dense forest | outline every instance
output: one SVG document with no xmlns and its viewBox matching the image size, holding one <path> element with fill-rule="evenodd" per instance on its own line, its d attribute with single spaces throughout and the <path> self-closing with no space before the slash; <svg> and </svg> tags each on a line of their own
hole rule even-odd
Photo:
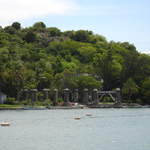
<svg viewBox="0 0 150 150">
<path fill-rule="evenodd" d="M 101 90 L 112 90 L 120 87 L 122 93 L 123 99 L 129 102 L 135 102 L 147 104 L 150 103 L 150 55 L 139 53 L 135 46 L 127 42 L 120 42 L 108 41 L 104 36 L 96 34 L 89 30 L 67 31 L 63 32 L 59 29 L 55 27 L 48 27 L 42 22 L 37 22 L 31 27 L 22 28 L 20 22 L 14 22 L 12 25 L 4 27 L 0 27 L 0 90 L 8 95 L 6 96 L 16 98 L 18 92 L 22 89 L 29 89 L 36 88 L 40 91 L 44 88 L 55 89 L 53 88 L 62 89 L 66 88 L 73 89 L 77 88 L 81 91 L 84 87 L 89 89 L 97 88 Z"/>
</svg>

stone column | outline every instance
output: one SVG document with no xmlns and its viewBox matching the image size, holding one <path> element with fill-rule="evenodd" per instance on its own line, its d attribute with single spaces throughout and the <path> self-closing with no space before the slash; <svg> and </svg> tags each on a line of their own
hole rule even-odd
<svg viewBox="0 0 150 150">
<path fill-rule="evenodd" d="M 94 104 L 98 104 L 99 103 L 98 96 L 98 90 L 97 89 L 93 89 L 92 98 Z"/>
<path fill-rule="evenodd" d="M 58 89 L 54 89 L 54 99 L 53 104 L 56 105 L 58 100 Z"/>
<path fill-rule="evenodd" d="M 116 103 L 121 103 L 121 99 L 120 88 L 116 88 Z"/>
<path fill-rule="evenodd" d="M 17 92 L 17 98 L 16 96 L 17 101 L 21 101 L 22 100 L 22 96 L 24 92 L 25 91 L 21 90 Z"/>
<path fill-rule="evenodd" d="M 27 89 L 24 89 L 23 92 L 24 97 L 25 95 L 25 100 L 28 100 L 29 98 L 29 92 L 31 92 Z"/>
<path fill-rule="evenodd" d="M 43 89 L 44 97 L 45 100 L 49 99 L 49 91 L 51 90 L 47 89 Z"/>
<path fill-rule="evenodd" d="M 69 91 L 71 91 L 67 88 L 65 89 L 64 89 L 63 93 L 64 91 L 64 103 L 67 104 L 69 103 Z"/>
<path fill-rule="evenodd" d="M 84 104 L 88 104 L 89 100 L 88 88 L 87 90 L 86 87 L 83 91 L 83 102 Z"/>
<path fill-rule="evenodd" d="M 31 97 L 32 105 L 36 100 L 37 102 L 37 91 L 38 93 L 37 89 L 31 89 Z"/>
<path fill-rule="evenodd" d="M 78 89 L 75 89 L 74 92 L 74 102 L 79 102 L 79 96 Z"/>
</svg>

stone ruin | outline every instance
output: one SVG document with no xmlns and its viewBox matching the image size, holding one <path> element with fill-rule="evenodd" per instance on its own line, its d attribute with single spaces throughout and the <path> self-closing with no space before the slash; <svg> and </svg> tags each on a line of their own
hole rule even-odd
<svg viewBox="0 0 150 150">
<path fill-rule="evenodd" d="M 71 90 L 67 88 L 62 90 L 54 89 L 52 90 L 48 89 L 44 89 L 41 91 L 36 90 L 38 89 L 23 89 L 21 92 L 19 99 L 20 101 L 23 100 L 31 100 L 32 104 L 37 101 L 40 100 L 40 101 L 51 100 L 53 104 L 53 105 L 57 105 L 59 100 L 59 99 L 63 100 L 64 105 L 67 105 L 71 103 L 78 103 L 86 105 L 94 104 L 95 105 L 99 104 L 105 96 L 109 96 L 113 101 L 115 103 L 121 103 L 121 98 L 120 89 L 118 88 L 114 91 L 100 91 L 97 89 L 90 90 L 86 88 L 81 91 L 80 91 L 77 89 Z M 42 93 L 42 96 L 39 96 L 38 92 Z"/>
</svg>

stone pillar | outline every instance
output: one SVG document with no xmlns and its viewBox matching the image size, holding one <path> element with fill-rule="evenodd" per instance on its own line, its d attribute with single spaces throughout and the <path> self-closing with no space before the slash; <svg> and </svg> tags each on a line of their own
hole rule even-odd
<svg viewBox="0 0 150 150">
<path fill-rule="evenodd" d="M 121 99 L 120 88 L 116 88 L 116 103 L 121 103 Z"/>
<path fill-rule="evenodd" d="M 31 92 L 27 89 L 24 89 L 23 92 L 24 97 L 25 95 L 25 100 L 28 100 L 29 98 L 29 92 Z"/>
<path fill-rule="evenodd" d="M 37 89 L 31 89 L 31 97 L 32 105 L 36 100 L 37 102 L 37 91 L 38 93 Z"/>
<path fill-rule="evenodd" d="M 79 102 L 79 96 L 78 89 L 75 89 L 74 92 L 74 102 Z"/>
<path fill-rule="evenodd" d="M 98 104 L 99 103 L 98 96 L 98 90 L 97 89 L 93 89 L 92 98 L 94 104 Z"/>
<path fill-rule="evenodd" d="M 53 104 L 56 105 L 58 100 L 58 89 L 54 89 L 54 99 Z"/>
<path fill-rule="evenodd" d="M 17 92 L 17 95 L 16 99 L 17 101 L 21 101 L 22 100 L 22 96 L 24 92 L 25 91 L 21 90 Z"/>
<path fill-rule="evenodd" d="M 83 91 L 83 102 L 84 104 L 88 104 L 89 100 L 88 88 L 87 90 L 86 87 Z"/>
<path fill-rule="evenodd" d="M 69 89 L 67 88 L 65 89 L 64 89 L 63 93 L 64 91 L 64 103 L 67 104 L 69 103 Z"/>
<path fill-rule="evenodd" d="M 51 90 L 47 89 L 43 89 L 44 97 L 45 100 L 49 99 L 49 91 Z"/>
</svg>

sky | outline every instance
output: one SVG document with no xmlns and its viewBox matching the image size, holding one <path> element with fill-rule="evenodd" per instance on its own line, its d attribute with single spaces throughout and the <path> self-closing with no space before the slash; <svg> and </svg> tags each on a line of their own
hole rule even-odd
<svg viewBox="0 0 150 150">
<path fill-rule="evenodd" d="M 150 53 L 150 0 L 0 0 L 0 25 L 4 27 L 10 25 L 16 21 L 20 22 L 23 27 L 31 26 L 36 22 L 41 21 L 45 23 L 47 27 L 57 27 L 63 31 L 70 30 L 79 30 L 81 29 L 93 31 L 95 34 L 99 34 L 105 36 L 108 41 L 112 40 L 118 42 L 118 41 L 123 42 L 129 42 L 137 47 L 138 52 L 146 53 Z"/>
</svg>

